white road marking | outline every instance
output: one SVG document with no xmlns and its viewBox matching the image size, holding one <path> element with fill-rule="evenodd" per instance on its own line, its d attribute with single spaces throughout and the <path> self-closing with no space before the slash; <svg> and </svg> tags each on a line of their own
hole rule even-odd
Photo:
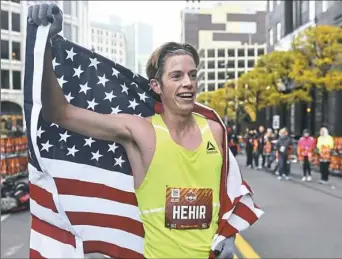
<svg viewBox="0 0 342 259">
<path fill-rule="evenodd" d="M 10 215 L 11 217 L 11 214 L 7 214 L 5 215 L 1 215 L 1 222 L 8 218 Z"/>
</svg>

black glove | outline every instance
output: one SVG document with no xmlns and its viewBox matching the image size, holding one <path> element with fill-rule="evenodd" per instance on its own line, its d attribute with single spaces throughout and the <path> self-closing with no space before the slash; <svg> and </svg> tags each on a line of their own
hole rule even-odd
<svg viewBox="0 0 342 259">
<path fill-rule="evenodd" d="M 35 25 L 40 26 L 40 25 L 47 26 L 51 22 L 51 26 L 49 32 L 49 38 L 53 37 L 54 36 L 59 33 L 62 29 L 63 19 L 63 14 L 59 7 L 56 4 L 52 3 L 42 3 L 38 4 L 35 4 L 30 6 L 28 10 L 28 22 Z"/>
</svg>

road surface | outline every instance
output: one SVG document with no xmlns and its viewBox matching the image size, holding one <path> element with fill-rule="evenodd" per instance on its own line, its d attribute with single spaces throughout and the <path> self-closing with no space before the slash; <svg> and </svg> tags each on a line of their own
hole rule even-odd
<svg viewBox="0 0 342 259">
<path fill-rule="evenodd" d="M 245 158 L 241 156 L 237 158 L 241 166 L 241 170 L 245 179 L 251 186 L 255 193 L 255 199 L 259 207 L 265 211 L 264 216 L 253 226 L 238 236 L 236 244 L 238 249 L 236 257 L 241 258 L 335 258 L 341 258 L 342 250 L 342 178 L 330 177 L 334 188 L 316 183 L 319 175 L 315 173 L 313 175 L 314 181 L 307 183 L 300 182 L 301 177 L 298 165 L 293 166 L 291 181 L 278 181 L 274 175 L 263 170 L 252 170 L 245 167 Z M 1 258 L 28 258 L 30 218 L 28 211 L 19 214 L 1 216 Z M 103 256 L 94 254 L 86 256 L 90 258 L 103 258 Z"/>
</svg>

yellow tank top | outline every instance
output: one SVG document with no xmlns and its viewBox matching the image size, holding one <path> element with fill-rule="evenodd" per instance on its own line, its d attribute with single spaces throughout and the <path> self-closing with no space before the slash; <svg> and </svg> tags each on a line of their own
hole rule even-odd
<svg viewBox="0 0 342 259">
<path fill-rule="evenodd" d="M 141 218 L 143 223 L 145 234 L 144 254 L 145 258 L 208 258 L 213 239 L 218 227 L 219 199 L 219 193 L 222 163 L 222 156 L 217 146 L 206 119 L 200 115 L 194 114 L 195 119 L 202 133 L 202 144 L 194 151 L 188 150 L 174 142 L 160 114 L 152 117 L 152 121 L 156 134 L 156 148 L 154 156 L 149 169 L 142 184 L 136 190 L 136 194 Z M 209 188 L 213 190 L 212 199 L 212 220 L 209 228 L 203 229 L 176 229 L 165 226 L 165 215 L 166 189 L 169 188 Z"/>
</svg>

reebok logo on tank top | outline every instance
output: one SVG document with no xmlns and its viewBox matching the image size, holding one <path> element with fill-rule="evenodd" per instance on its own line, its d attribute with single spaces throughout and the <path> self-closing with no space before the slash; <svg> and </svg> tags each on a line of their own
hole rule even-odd
<svg viewBox="0 0 342 259">
<path fill-rule="evenodd" d="M 207 154 L 210 154 L 217 153 L 217 151 L 214 145 L 209 141 L 207 143 L 206 151 L 207 149 Z"/>
</svg>

